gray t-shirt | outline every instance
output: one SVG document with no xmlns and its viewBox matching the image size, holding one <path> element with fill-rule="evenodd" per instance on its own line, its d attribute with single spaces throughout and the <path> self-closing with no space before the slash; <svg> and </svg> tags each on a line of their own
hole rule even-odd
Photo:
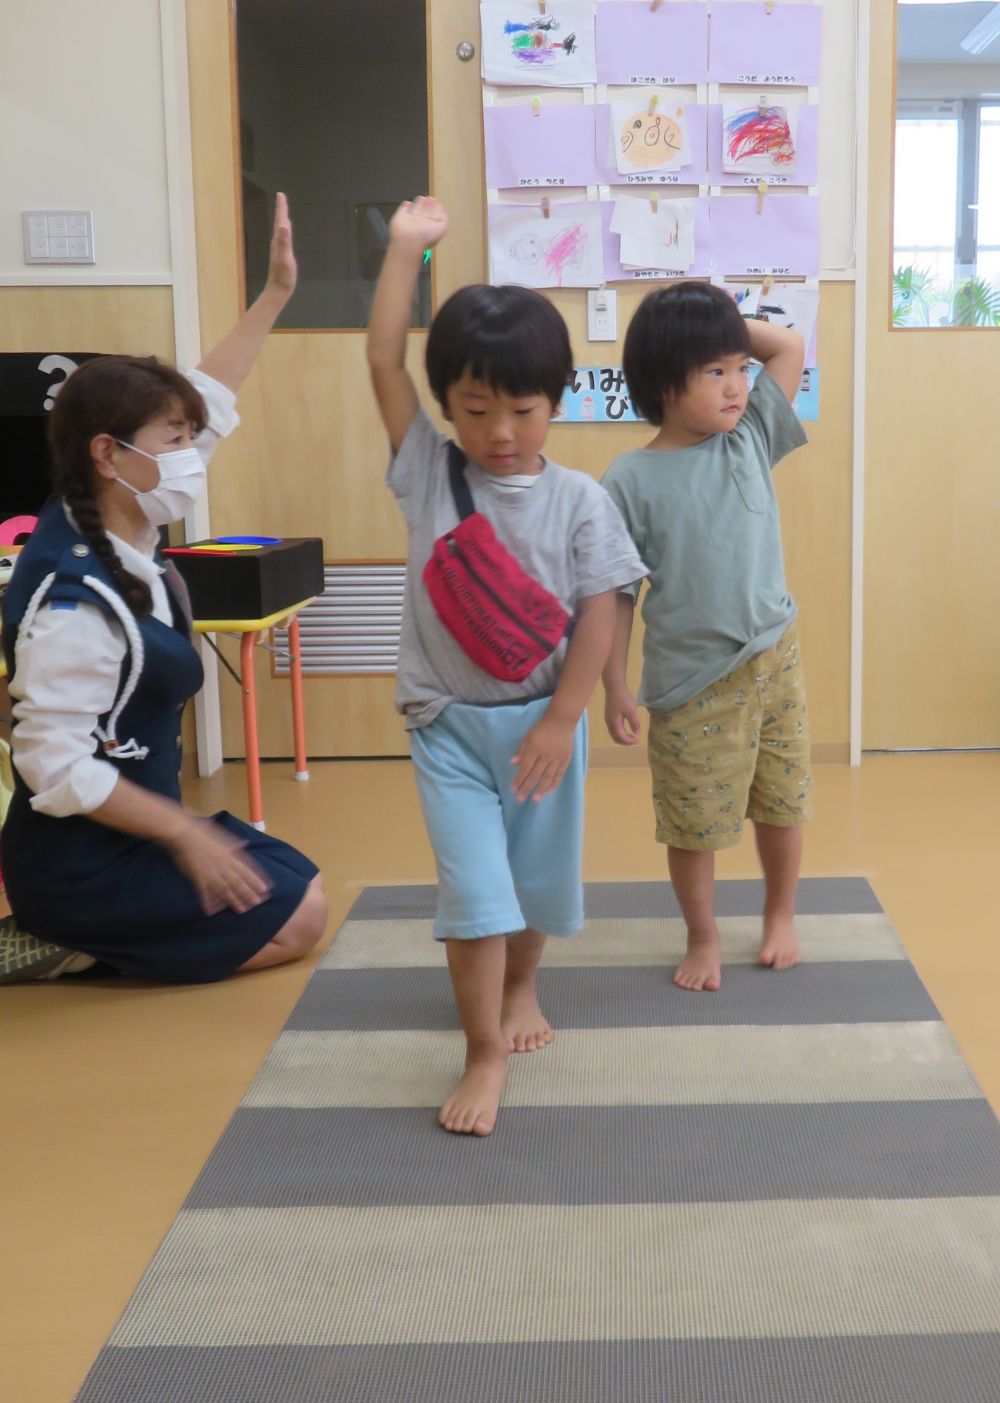
<svg viewBox="0 0 1000 1403">
<path fill-rule="evenodd" d="M 645 627 L 643 676 L 638 702 L 651 709 L 672 710 L 778 641 L 797 611 L 785 583 L 778 508 L 771 476 L 772 466 L 808 440 L 784 393 L 766 371 L 760 372 L 739 425 L 690 448 L 668 451 L 641 449 L 622 454 L 610 467 L 602 482 L 621 512 L 650 574 L 642 608 Z"/>
<path fill-rule="evenodd" d="M 475 665 L 439 620 L 421 577 L 436 540 L 458 523 L 448 478 L 448 442 L 422 410 L 418 412 L 389 468 L 387 480 L 409 525 L 408 556 L 395 700 L 409 730 L 428 725 L 452 701 L 485 705 L 530 699 L 551 694 L 557 685 L 568 646 L 566 640 L 521 683 L 502 682 Z M 583 598 L 625 587 L 640 580 L 646 573 L 618 512 L 599 484 L 583 474 L 544 460 L 544 468 L 531 489 L 506 491 L 471 461 L 465 473 L 476 509 L 489 519 L 497 536 L 529 574 L 556 596 L 571 615 Z"/>
</svg>

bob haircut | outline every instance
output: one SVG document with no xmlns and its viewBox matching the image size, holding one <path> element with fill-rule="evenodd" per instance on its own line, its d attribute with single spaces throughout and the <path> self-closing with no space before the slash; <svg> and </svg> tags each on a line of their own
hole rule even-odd
<svg viewBox="0 0 1000 1403">
<path fill-rule="evenodd" d="M 647 420 L 658 427 L 663 421 L 664 405 L 685 390 L 692 373 L 729 355 L 750 355 L 749 332 L 734 300 L 723 289 L 704 283 L 684 282 L 650 292 L 640 304 L 631 321 L 624 341 L 623 368 L 635 409 Z"/>
<path fill-rule="evenodd" d="M 443 304 L 432 322 L 426 348 L 426 368 L 433 395 L 446 410 L 448 390 L 468 371 L 471 376 L 510 396 L 544 395 L 556 409 L 573 374 L 573 359 L 567 328 L 560 314 L 541 293 L 518 286 L 471 285 L 456 292 Z"/>
</svg>

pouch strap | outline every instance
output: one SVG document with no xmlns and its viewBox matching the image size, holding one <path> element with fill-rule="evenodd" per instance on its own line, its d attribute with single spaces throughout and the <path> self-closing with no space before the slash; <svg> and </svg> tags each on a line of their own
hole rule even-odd
<svg viewBox="0 0 1000 1403">
<path fill-rule="evenodd" d="M 449 481 L 454 504 L 460 520 L 464 520 L 475 514 L 475 507 L 465 474 L 467 462 L 466 456 L 454 441 L 448 441 L 448 459 Z"/>
</svg>

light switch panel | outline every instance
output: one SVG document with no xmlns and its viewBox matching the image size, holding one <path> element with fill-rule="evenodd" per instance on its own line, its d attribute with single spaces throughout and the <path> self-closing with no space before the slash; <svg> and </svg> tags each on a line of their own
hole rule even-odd
<svg viewBox="0 0 1000 1403">
<path fill-rule="evenodd" d="M 92 213 L 88 211 L 25 211 L 22 215 L 24 258 L 27 264 L 95 264 L 95 254 Z"/>
</svg>

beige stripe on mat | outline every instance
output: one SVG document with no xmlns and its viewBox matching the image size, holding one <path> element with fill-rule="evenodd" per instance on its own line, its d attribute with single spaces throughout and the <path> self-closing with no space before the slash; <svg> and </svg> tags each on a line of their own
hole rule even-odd
<svg viewBox="0 0 1000 1403">
<path fill-rule="evenodd" d="M 331 1345 L 482 1341 L 839 1336 L 994 1331 L 1000 1318 L 1000 1201 L 997 1197 L 911 1200 L 843 1200 L 655 1205 L 183 1211 L 110 1340 L 116 1346 Z"/>
<path fill-rule="evenodd" d="M 505 1106 L 590 1106 L 969 1099 L 982 1095 L 945 1024 L 937 1022 L 891 1024 L 704 1027 L 565 1030 L 543 1052 L 511 1057 Z M 459 1032 L 369 1031 L 361 1032 L 286 1032 L 280 1037 L 243 1103 L 246 1107 L 417 1107 L 438 1105 L 461 1073 L 464 1045 Z"/>
<path fill-rule="evenodd" d="M 589 921 L 581 933 L 570 939 L 551 939 L 547 944 L 543 963 L 549 967 L 675 964 L 686 949 L 685 924 L 679 919 L 600 918 Z M 433 940 L 431 920 L 347 920 L 321 963 L 326 968 L 427 967 L 445 964 L 443 946 Z M 796 922 L 805 961 L 906 960 L 906 954 L 888 919 L 882 914 L 799 915 Z M 724 959 L 730 963 L 751 963 L 757 960 L 761 939 L 761 919 L 749 917 L 723 917 L 718 921 L 724 945 Z"/>
</svg>

